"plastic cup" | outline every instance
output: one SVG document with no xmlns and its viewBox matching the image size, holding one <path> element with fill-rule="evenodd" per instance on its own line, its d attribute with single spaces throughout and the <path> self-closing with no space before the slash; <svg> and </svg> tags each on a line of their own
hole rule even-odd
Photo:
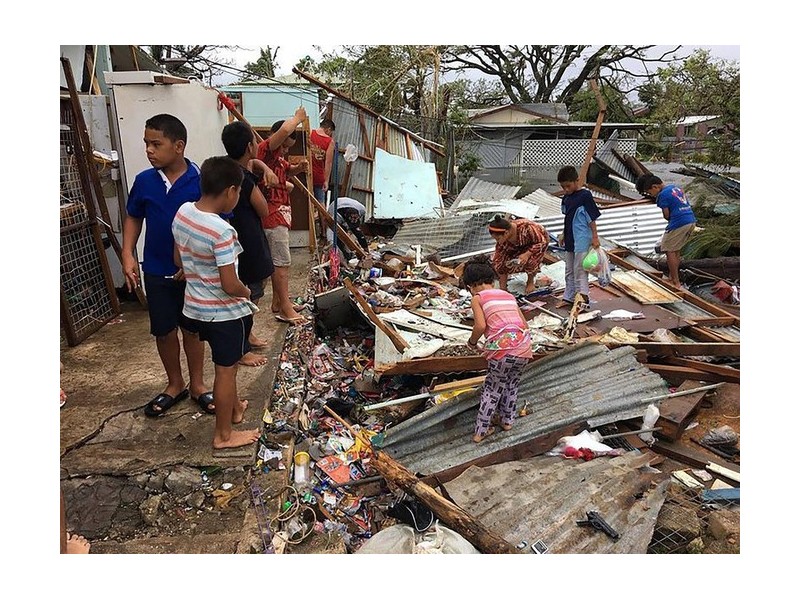
<svg viewBox="0 0 800 600">
<path fill-rule="evenodd" d="M 294 479 L 295 483 L 306 483 L 309 479 L 309 467 L 310 455 L 306 452 L 301 451 L 296 453 L 294 459 Z"/>
</svg>

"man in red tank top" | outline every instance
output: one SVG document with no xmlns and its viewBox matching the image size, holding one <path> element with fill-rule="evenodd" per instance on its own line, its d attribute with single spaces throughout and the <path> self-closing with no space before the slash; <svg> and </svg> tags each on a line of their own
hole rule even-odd
<svg viewBox="0 0 800 600">
<path fill-rule="evenodd" d="M 335 145 L 332 135 L 335 129 L 335 123 L 330 119 L 323 119 L 318 129 L 313 130 L 310 136 L 310 146 L 312 157 L 313 191 L 315 196 L 322 204 L 326 205 L 326 196 L 332 168 Z"/>
</svg>

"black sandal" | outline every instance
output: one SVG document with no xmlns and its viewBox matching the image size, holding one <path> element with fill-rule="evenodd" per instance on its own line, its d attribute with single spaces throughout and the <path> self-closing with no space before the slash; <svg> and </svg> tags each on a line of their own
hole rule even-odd
<svg viewBox="0 0 800 600">
<path fill-rule="evenodd" d="M 161 393 L 148 403 L 144 410 L 146 416 L 151 417 L 158 417 L 164 414 L 173 406 L 179 402 L 185 400 L 189 395 L 189 390 L 185 389 L 174 397 L 165 393 Z M 156 410 L 157 408 L 161 410 Z"/>
<path fill-rule="evenodd" d="M 215 408 L 211 408 L 211 405 L 214 404 L 213 393 L 209 391 L 199 395 L 198 397 L 194 397 L 192 398 L 200 407 L 203 411 L 209 414 L 215 414 Z"/>
</svg>

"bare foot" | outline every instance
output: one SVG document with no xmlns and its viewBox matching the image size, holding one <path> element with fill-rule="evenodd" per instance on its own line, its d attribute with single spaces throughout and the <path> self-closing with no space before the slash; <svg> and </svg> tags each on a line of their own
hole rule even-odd
<svg viewBox="0 0 800 600">
<path fill-rule="evenodd" d="M 268 358 L 264 356 L 259 355 L 252 352 L 248 352 L 239 360 L 239 364 L 255 367 L 260 366 L 267 364 Z"/>
<path fill-rule="evenodd" d="M 501 426 L 504 431 L 508 431 L 512 429 L 512 425 L 508 424 L 504 424 Z"/>
<path fill-rule="evenodd" d="M 536 290 L 534 283 L 528 283 L 530 284 L 526 284 L 525 293 L 527 295 L 532 293 Z"/>
<path fill-rule="evenodd" d="M 251 334 L 249 339 L 249 343 L 252 348 L 262 348 L 267 346 L 269 343 Z"/>
<path fill-rule="evenodd" d="M 473 437 L 473 441 L 474 443 L 478 443 L 482 442 L 485 438 L 495 433 L 495 429 L 494 427 L 490 427 L 486 432 L 485 434 L 481 435 L 475 434 Z"/>
<path fill-rule="evenodd" d="M 82 536 L 75 534 L 68 534 L 67 541 L 67 545 L 66 554 L 88 554 L 90 549 L 90 543 Z"/>
<path fill-rule="evenodd" d="M 212 443 L 214 449 L 232 448 L 244 446 L 251 444 L 258 440 L 259 434 L 259 429 L 249 430 L 239 431 L 233 430 L 228 441 L 215 437 Z"/>
<path fill-rule="evenodd" d="M 248 405 L 248 400 L 238 400 L 235 404 L 233 408 L 232 421 L 233 424 L 238 424 L 242 422 L 244 413 Z"/>
<path fill-rule="evenodd" d="M 67 398 L 67 396 L 63 389 L 60 389 L 60 407 L 63 407 L 66 402 Z"/>
<path fill-rule="evenodd" d="M 280 306 L 276 304 L 272 304 L 271 309 L 272 312 L 275 313 L 279 313 L 280 311 Z"/>
</svg>

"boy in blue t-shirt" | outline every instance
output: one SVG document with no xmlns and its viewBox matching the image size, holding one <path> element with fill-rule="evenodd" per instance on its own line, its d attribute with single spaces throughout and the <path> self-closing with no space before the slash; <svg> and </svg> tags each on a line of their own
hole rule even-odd
<svg viewBox="0 0 800 600">
<path fill-rule="evenodd" d="M 662 209 L 662 214 L 668 222 L 660 243 L 661 250 L 666 253 L 670 282 L 677 288 L 681 287 L 679 275 L 680 253 L 696 227 L 696 219 L 688 200 L 682 189 L 674 185 L 665 185 L 659 177 L 651 174 L 641 175 L 636 184 L 637 190 L 644 196 L 655 200 L 658 207 Z"/>
<path fill-rule="evenodd" d="M 151 332 L 156 339 L 156 344 L 168 381 L 165 389 L 148 403 L 144 411 L 147 416 L 158 417 L 177 403 L 191 396 L 205 412 L 214 413 L 213 395 L 205 384 L 203 375 L 204 345 L 183 315 L 185 280 L 183 272 L 174 262 L 174 241 L 171 228 L 177 210 L 183 203 L 195 201 L 201 197 L 199 168 L 183 156 L 188 135 L 184 124 L 171 114 L 158 114 L 145 122 L 144 139 L 147 158 L 153 167 L 138 174 L 129 193 L 126 218 L 123 225 L 122 266 L 129 292 L 140 285 L 139 266 L 135 253 L 138 239 L 146 222 L 143 268 Z M 189 386 L 185 382 L 182 371 L 178 327 L 182 330 L 183 345 L 189 371 Z"/>
<path fill-rule="evenodd" d="M 591 247 L 600 248 L 596 224 L 596 220 L 601 214 L 590 191 L 580 185 L 578 172 L 574 166 L 565 166 L 558 171 L 557 180 L 565 194 L 562 198 L 561 211 L 564 215 L 563 246 L 566 250 L 565 269 L 565 289 L 561 306 L 573 304 L 576 293 L 580 292 L 588 303 L 589 293 L 588 272 L 582 267 L 583 260 Z"/>
</svg>

